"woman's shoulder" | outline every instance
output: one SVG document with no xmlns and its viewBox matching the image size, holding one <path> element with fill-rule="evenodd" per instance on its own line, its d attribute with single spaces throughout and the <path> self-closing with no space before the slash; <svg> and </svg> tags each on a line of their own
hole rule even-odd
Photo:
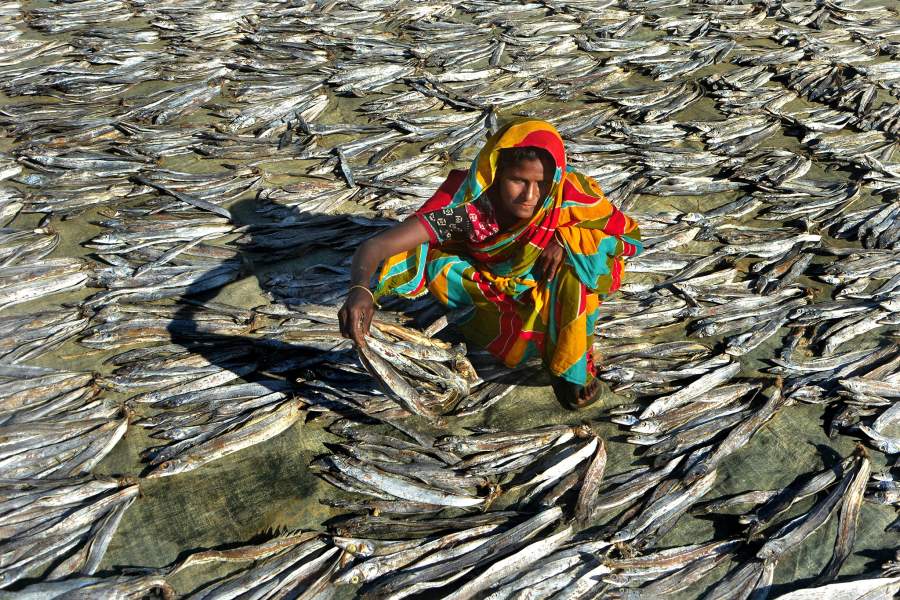
<svg viewBox="0 0 900 600">
<path fill-rule="evenodd" d="M 571 167 L 567 167 L 566 173 L 563 183 L 563 200 L 580 204 L 592 204 L 600 200 L 606 200 L 605 194 L 599 184 L 593 177 L 571 169 Z"/>
<path fill-rule="evenodd" d="M 468 174 L 468 169 L 454 169 L 449 172 L 447 177 L 441 187 L 442 188 L 446 186 L 452 188 L 454 192 L 456 191 L 465 180 Z"/>
<path fill-rule="evenodd" d="M 436 191 L 416 212 L 419 213 L 427 213 L 444 207 L 451 202 L 456 192 L 465 181 L 468 171 L 464 170 L 455 169 L 450 171 L 445 180 Z"/>
</svg>

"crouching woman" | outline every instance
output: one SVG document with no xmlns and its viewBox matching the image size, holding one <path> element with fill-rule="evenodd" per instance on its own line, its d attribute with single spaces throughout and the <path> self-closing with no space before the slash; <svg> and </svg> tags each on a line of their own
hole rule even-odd
<svg viewBox="0 0 900 600">
<path fill-rule="evenodd" d="M 452 171 L 436 193 L 410 218 L 360 245 L 353 257 L 350 294 L 339 313 L 342 334 L 363 345 L 377 298 L 390 293 L 412 298 L 428 292 L 451 309 L 474 308 L 461 328 L 467 340 L 491 352 L 511 368 L 538 354 L 551 374 L 556 395 L 567 408 L 580 408 L 596 401 L 602 391 L 592 353 L 593 333 L 601 301 L 621 286 L 625 258 L 642 252 L 638 224 L 607 201 L 596 181 L 567 167 L 563 139 L 550 123 L 533 119 L 518 119 L 504 126 L 488 140 L 467 171 Z M 383 262 L 374 293 L 367 286 L 377 266 Z"/>
</svg>

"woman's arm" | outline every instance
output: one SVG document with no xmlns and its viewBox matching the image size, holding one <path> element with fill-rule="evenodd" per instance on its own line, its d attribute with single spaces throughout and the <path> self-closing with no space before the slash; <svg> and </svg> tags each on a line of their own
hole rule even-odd
<svg viewBox="0 0 900 600">
<path fill-rule="evenodd" d="M 356 286 L 361 286 L 368 289 L 370 280 L 375 270 L 382 261 L 395 254 L 415 248 L 429 240 L 429 235 L 425 227 L 417 218 L 413 217 L 406 220 L 362 243 L 354 253 L 351 265 L 351 289 L 344 304 L 338 314 L 341 334 L 351 339 L 358 344 L 363 345 L 365 336 L 368 332 L 374 312 L 374 300 L 372 294 Z"/>
</svg>

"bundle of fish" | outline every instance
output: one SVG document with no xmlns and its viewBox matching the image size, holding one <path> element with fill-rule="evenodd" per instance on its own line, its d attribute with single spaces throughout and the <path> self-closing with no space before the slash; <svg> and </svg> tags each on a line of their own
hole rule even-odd
<svg viewBox="0 0 900 600">
<path fill-rule="evenodd" d="M 254 319 L 253 311 L 216 303 L 205 302 L 196 304 L 185 303 L 161 305 L 117 303 L 100 309 L 92 317 L 93 323 L 79 340 L 82 345 L 96 349 L 112 349 L 139 343 L 162 342 L 172 342 L 189 345 L 202 341 L 209 343 L 226 339 L 231 342 L 244 338 L 252 331 Z"/>
<path fill-rule="evenodd" d="M 14 305 L 39 299 L 58 293 L 80 289 L 86 285 L 93 268 L 91 264 L 84 260 L 72 258 L 54 258 L 0 267 L 0 309 Z"/>
<path fill-rule="evenodd" d="M 35 8 L 27 12 L 27 17 L 30 26 L 36 29 L 51 32 L 75 30 L 89 27 L 96 24 L 128 20 L 134 15 L 126 2 L 116 2 L 108 3 L 88 1 L 78 3 L 75 7 L 63 6 L 57 6 L 45 8 Z"/>
<path fill-rule="evenodd" d="M 362 363 L 382 386 L 384 391 L 408 412 L 436 422 L 442 414 L 452 413 L 459 402 L 468 396 L 472 386 L 478 379 L 474 369 L 466 358 L 466 347 L 461 344 L 454 346 L 446 342 L 425 336 L 411 329 L 382 322 L 373 322 L 366 344 L 357 348 Z"/>
<path fill-rule="evenodd" d="M 351 350 L 348 340 L 338 337 L 337 332 L 332 329 L 325 332 L 329 337 L 320 344 L 323 351 L 298 359 L 296 368 L 304 369 L 305 374 L 299 381 L 304 401 L 310 405 L 310 410 L 352 417 L 366 421 L 371 419 L 396 424 L 396 420 L 409 416 L 410 412 L 391 395 L 385 394 L 367 370 L 360 366 L 356 351 Z M 501 399 L 514 388 L 524 373 L 534 373 L 534 365 L 512 373 L 506 372 L 492 360 L 492 370 L 482 373 L 482 368 L 478 369 L 480 382 L 471 385 L 469 396 L 460 399 L 452 414 L 460 416 L 480 412 Z M 283 329 L 280 333 L 290 348 L 305 350 L 316 346 L 317 333 L 307 333 L 300 340 L 294 332 L 286 335 Z M 430 394 L 435 392 L 434 375 L 423 392 Z M 379 318 L 383 319 L 389 314 L 382 311 Z M 268 339 L 260 344 L 272 345 Z M 462 374 L 456 373 L 453 378 Z"/>
<path fill-rule="evenodd" d="M 497 585 L 521 574 L 522 569 L 554 551 L 573 535 L 573 528 L 569 526 L 548 537 L 546 531 L 561 519 L 562 511 L 559 507 L 548 508 L 513 526 L 509 522 L 501 526 L 493 524 L 468 528 L 424 542 L 416 539 L 417 549 L 408 542 L 399 541 L 383 543 L 335 538 L 336 543 L 352 544 L 357 555 L 364 560 L 338 574 L 336 581 L 355 584 L 366 582 L 359 595 L 364 598 L 390 598 L 395 600 L 436 588 L 442 588 L 442 597 L 459 599 L 475 597 Z M 460 586 L 459 582 L 469 575 L 473 575 Z M 455 584 L 452 593 L 446 586 Z M 543 537 L 534 539 L 544 531 Z"/>
<path fill-rule="evenodd" d="M 862 242 L 864 247 L 870 249 L 888 249 L 896 251 L 898 247 L 898 239 L 900 235 L 898 228 L 900 205 L 896 202 L 878 205 L 850 213 L 843 214 L 838 218 L 832 219 L 831 230 L 834 237 Z M 896 178 L 890 183 L 895 189 L 897 183 Z"/>
<path fill-rule="evenodd" d="M 760 216 L 761 220 L 774 221 L 789 221 L 799 219 L 820 222 L 827 226 L 841 213 L 860 198 L 860 189 L 858 185 L 813 180 L 797 179 L 803 175 L 810 166 L 810 162 L 794 155 L 782 159 L 778 162 L 765 165 L 767 181 L 756 182 L 763 190 L 754 192 L 754 196 L 769 205 Z M 755 177 L 750 171 L 749 167 L 745 164 L 738 169 L 738 174 L 743 177 Z"/>
<path fill-rule="evenodd" d="M 122 300 L 132 302 L 136 301 L 157 300 L 169 297 L 184 297 L 219 288 L 237 279 L 242 269 L 241 260 L 229 260 L 218 263 L 175 266 L 166 265 L 165 256 L 155 261 L 147 263 L 136 269 L 129 266 L 112 266 L 95 270 L 91 286 L 106 288 L 106 290 L 93 295 L 82 304 L 86 307 L 103 306 Z"/>
<path fill-rule="evenodd" d="M 613 597 L 633 599 L 654 598 L 686 589 L 722 563 L 731 562 L 736 564 L 726 577 L 710 589 L 704 598 L 747 598 L 752 592 L 767 593 L 777 561 L 824 524 L 840 504 L 840 524 L 832 557 L 821 573 L 818 583 L 833 579 L 852 547 L 869 466 L 865 453 L 858 452 L 835 467 L 801 477 L 783 490 L 754 491 L 696 505 L 691 512 L 705 514 L 748 504 L 758 504 L 757 509 L 740 518 L 740 522 L 749 525 L 750 540 L 738 538 L 666 549 L 636 557 L 614 556 L 611 542 L 627 540 L 636 545 L 647 531 L 671 523 L 708 491 L 715 474 L 713 470 L 689 488 L 678 482 L 668 484 L 669 492 L 655 491 L 637 515 L 625 513 L 631 520 L 609 538 L 583 541 L 544 558 L 520 579 L 507 584 L 503 598 L 517 589 L 541 590 L 537 597 L 548 597 L 555 592 L 573 586 L 580 589 L 579 594 L 602 583 Z M 601 495 L 601 508 L 620 506 L 625 498 L 639 496 L 674 469 L 670 467 L 663 474 L 650 471 L 627 472 L 606 481 L 610 489 Z M 759 534 L 800 499 L 820 493 L 830 488 L 830 492 L 806 513 L 790 520 L 769 537 Z M 748 550 L 756 554 L 757 560 L 742 562 Z"/>
<path fill-rule="evenodd" d="M 898 262 L 896 252 L 887 250 L 866 250 L 860 249 L 849 252 L 833 248 L 830 252 L 833 256 L 844 257 L 844 260 L 837 260 L 826 266 L 818 276 L 824 282 L 832 285 L 846 287 L 836 295 L 851 295 L 859 296 L 872 284 L 884 280 L 883 284 L 879 285 L 869 293 L 873 299 L 888 300 L 896 295 L 898 286 L 900 286 L 900 266 Z"/>
<path fill-rule="evenodd" d="M 47 228 L 41 228 L 30 230 L 18 230 L 10 228 L 0 228 L 0 267 L 12 266 L 21 263 L 34 263 L 50 254 L 59 245 L 59 234 Z"/>
<path fill-rule="evenodd" d="M 227 69 L 221 68 L 205 80 L 198 83 L 193 82 L 185 84 L 174 85 L 166 89 L 160 90 L 143 97 L 138 105 L 130 106 L 128 111 L 120 117 L 124 120 L 163 124 L 195 111 L 202 104 L 209 102 L 220 94 L 220 86 L 216 79 L 220 76 L 227 73 Z"/>
<path fill-rule="evenodd" d="M 696 310 L 681 298 L 670 294 L 651 297 L 649 302 L 638 299 L 632 300 L 612 301 L 608 303 L 608 319 L 599 320 L 595 332 L 598 338 L 604 339 L 640 337 L 644 335 L 659 335 L 674 326 L 681 326 L 684 318 Z M 673 269 L 686 268 L 687 264 L 678 260 Z M 661 261 L 669 261 L 667 257 L 656 256 Z M 649 260 L 643 264 L 648 264 Z"/>
<path fill-rule="evenodd" d="M 868 437 L 872 445 L 885 454 L 895 454 L 900 452 L 900 440 L 892 430 L 897 417 L 896 399 L 900 396 L 900 360 L 894 352 L 894 357 L 884 364 L 858 376 L 853 376 L 837 379 L 841 389 L 837 392 L 846 408 L 837 415 L 832 422 L 832 432 L 836 429 L 835 424 L 845 428 L 861 417 L 876 417 L 868 424 L 857 424 L 857 429 Z"/>
<path fill-rule="evenodd" d="M 110 415 L 111 410 L 100 402 L 91 402 L 77 408 L 71 416 L 66 412 L 47 415 L 35 420 L 27 420 L 24 416 L 18 423 L 13 419 L 7 420 L 0 430 L 8 443 L 0 453 L 0 463 L 7 478 L 15 479 L 28 478 L 54 478 L 74 476 L 90 472 L 113 448 L 124 435 L 128 426 L 127 416 L 114 417 Z"/>
<path fill-rule="evenodd" d="M 99 422 L 105 418 L 111 418 L 118 412 L 118 408 L 97 397 L 99 390 L 95 383 L 95 377 L 92 373 L 56 370 L 19 364 L 0 364 L 0 423 L 11 426 L 17 423 L 46 423 L 52 421 L 77 421 L 85 419 L 95 419 Z"/>
<path fill-rule="evenodd" d="M 101 227 L 111 230 L 93 238 L 83 245 L 96 249 L 100 255 L 125 254 L 135 251 L 140 247 L 181 242 L 199 242 L 223 236 L 235 231 L 236 227 L 226 218 L 203 214 L 185 217 L 180 215 L 157 215 L 141 218 L 127 217 L 127 213 L 122 213 L 113 218 L 103 220 L 97 223 Z"/>
<path fill-rule="evenodd" d="M 281 379 L 262 378 L 250 383 L 227 384 L 256 371 L 259 365 L 252 346 L 234 342 L 229 347 L 218 343 L 181 345 L 172 344 L 128 351 L 107 360 L 120 366 L 113 375 L 100 381 L 101 385 L 124 391 L 145 387 L 156 388 L 133 396 L 128 400 L 129 406 L 149 405 L 162 411 L 138 420 L 139 425 L 152 429 L 151 437 L 167 440 L 170 444 L 146 449 L 141 455 L 151 463 L 147 477 L 157 477 L 184 472 L 278 435 L 299 419 L 301 404 L 290 398 L 293 385 Z M 278 361 L 266 364 L 268 370 L 279 372 Z"/>
<path fill-rule="evenodd" d="M 241 248 L 265 254 L 267 260 L 272 260 L 315 249 L 327 248 L 342 251 L 357 247 L 364 240 L 378 233 L 391 222 L 367 219 L 356 216 L 313 216 L 305 215 L 301 218 L 288 221 L 263 225 L 252 225 L 241 228 L 244 232 L 234 243 Z"/>
<path fill-rule="evenodd" d="M 319 457 L 311 466 L 327 481 L 344 490 L 364 495 L 377 500 L 396 502 L 397 506 L 388 510 L 404 514 L 416 512 L 433 512 L 448 507 L 470 507 L 488 505 L 494 498 L 490 495 L 479 496 L 479 490 L 487 491 L 489 483 L 485 478 L 466 473 L 457 473 L 455 468 L 460 459 L 451 453 L 400 440 L 392 440 L 386 436 L 368 435 L 347 427 L 337 428 L 333 430 L 353 437 L 353 443 L 338 445 L 334 448 L 342 453 Z"/>
<path fill-rule="evenodd" d="M 705 598 L 745 598 L 755 591 L 765 594 L 772 583 L 777 563 L 826 523 L 840 508 L 837 532 L 830 559 L 822 568 L 816 581 L 822 583 L 833 580 L 851 553 L 857 532 L 858 519 L 871 469 L 869 457 L 864 450 L 858 449 L 852 456 L 833 468 L 817 473 L 800 477 L 786 488 L 768 493 L 767 500 L 759 501 L 766 493 L 755 492 L 737 497 L 744 502 L 748 500 L 758 505 L 755 510 L 742 516 L 740 521 L 749 525 L 748 532 L 752 536 L 762 537 L 764 543 L 756 549 L 754 560 L 739 561 L 727 575 L 707 591 Z M 801 498 L 817 494 L 829 490 L 808 511 L 781 524 L 773 523 L 774 519 L 783 513 Z"/>
<path fill-rule="evenodd" d="M 359 192 L 358 188 L 348 187 L 344 181 L 322 176 L 304 178 L 301 183 L 277 188 L 264 188 L 258 192 L 257 199 L 260 203 L 256 211 L 267 216 L 272 216 L 280 220 L 301 214 L 328 214 L 332 213 L 345 202 L 351 199 Z"/>
<path fill-rule="evenodd" d="M 23 213 L 52 213 L 58 215 L 68 215 L 77 214 L 97 206 L 113 204 L 123 201 L 133 187 L 130 183 L 123 183 L 114 185 L 94 184 L 87 182 L 74 182 L 70 185 L 63 185 L 63 182 L 42 182 L 30 181 L 31 192 L 21 198 Z"/>
<path fill-rule="evenodd" d="M 233 269 L 246 266 L 239 252 L 233 249 L 219 245 L 206 243 L 204 238 L 188 241 L 164 240 L 159 243 L 141 244 L 119 250 L 113 249 L 108 252 L 98 253 L 97 257 L 116 268 L 100 270 L 93 284 L 98 285 L 98 281 L 111 285 L 116 276 L 124 278 L 139 278 L 146 273 L 164 267 L 180 267 L 184 270 L 192 269 L 197 270 L 231 267 Z M 220 280 L 218 286 L 224 285 L 228 280 Z M 219 237 L 214 234 L 210 237 Z"/>
<path fill-rule="evenodd" d="M 88 318 L 78 309 L 57 309 L 12 316 L 0 317 L 0 363 L 17 363 L 34 358 L 52 350 L 69 339 L 83 331 L 88 324 Z"/>
<path fill-rule="evenodd" d="M 675 342 L 663 343 L 639 342 L 628 344 L 609 344 L 606 339 L 595 342 L 594 351 L 598 356 L 603 357 L 605 365 L 600 368 L 599 377 L 613 386 L 614 390 L 619 393 L 631 390 L 640 394 L 663 393 L 675 391 L 671 383 L 680 379 L 703 374 L 726 363 L 728 358 L 722 356 L 710 358 L 710 349 L 703 344 L 695 342 Z"/>
<path fill-rule="evenodd" d="M 344 260 L 340 265 L 318 264 L 306 267 L 296 274 L 281 273 L 270 275 L 263 285 L 266 291 L 272 296 L 289 305 L 313 303 L 341 305 L 346 297 L 349 284 L 348 264 Z"/>
<path fill-rule="evenodd" d="M 0 184 L 0 225 L 5 226 L 18 215 L 24 206 L 22 194 L 16 189 L 11 187 L 7 188 Z"/>
<path fill-rule="evenodd" d="M 587 425 L 574 427 L 559 425 L 509 432 L 477 431 L 467 436 L 445 436 L 436 442 L 437 447 L 460 454 L 461 460 L 453 466 L 455 470 L 468 476 L 486 477 L 496 481 L 504 492 L 519 493 L 528 491 L 518 499 L 523 507 L 533 502 L 552 506 L 554 502 L 545 496 L 559 497 L 573 487 L 578 478 L 572 475 L 580 465 L 596 454 L 604 456 L 599 462 L 605 462 L 605 450 L 603 444 Z M 514 476 L 508 481 L 504 481 L 510 473 Z M 598 479 L 602 476 L 601 468 Z"/>
<path fill-rule="evenodd" d="M 459 531 L 483 525 L 505 523 L 522 516 L 517 511 L 490 511 L 483 513 L 477 512 L 448 517 L 439 517 L 425 514 L 421 520 L 407 516 L 380 516 L 368 515 L 343 517 L 334 523 L 332 529 L 336 536 L 351 537 L 357 542 L 361 538 L 375 540 L 392 540 L 398 536 L 398 531 L 403 531 L 403 536 L 417 539 L 455 531 Z"/>
<path fill-rule="evenodd" d="M 166 399 L 172 402 L 187 402 L 183 397 L 188 396 L 193 400 L 186 409 L 161 412 L 143 419 L 137 424 L 152 429 L 151 437 L 167 440 L 169 445 L 147 448 L 141 457 L 150 464 L 144 477 L 153 478 L 169 476 L 193 470 L 206 464 L 277 436 L 292 426 L 302 415 L 302 403 L 298 400 L 290 398 L 282 382 L 246 383 L 219 389 L 207 394 L 187 394 Z"/>
<path fill-rule="evenodd" d="M 768 368 L 769 372 L 784 376 L 786 393 L 791 397 L 806 402 L 817 402 L 826 403 L 838 398 L 839 382 L 842 378 L 857 376 L 867 377 L 872 372 L 876 377 L 890 367 L 895 354 L 890 346 L 881 346 L 842 353 L 827 357 L 805 358 L 795 354 L 796 347 L 786 346 L 780 356 L 768 360 L 775 366 Z"/>
<path fill-rule="evenodd" d="M 301 532 L 280 536 L 263 544 L 237 547 L 221 551 L 213 550 L 190 554 L 184 560 L 164 572 L 169 577 L 190 566 L 212 562 L 238 562 L 253 561 L 252 565 L 202 588 L 184 597 L 196 600 L 219 598 L 278 598 L 290 595 L 300 598 L 331 597 L 333 592 L 331 580 L 340 564 L 340 548 L 329 543 L 316 532 Z"/>
<path fill-rule="evenodd" d="M 165 600 L 172 600 L 177 596 L 174 589 L 162 576 L 148 575 L 116 575 L 107 577 L 89 576 L 75 576 L 60 580 L 31 583 L 14 592 L 0 591 L 0 599 L 9 600 L 20 597 L 37 597 L 49 600 L 69 598 L 111 597 L 134 600 L 150 597 L 159 597 Z"/>
<path fill-rule="evenodd" d="M 704 495 L 715 482 L 717 466 L 740 449 L 785 403 L 780 388 L 775 386 L 760 409 L 749 410 L 746 405 L 728 406 L 751 389 L 724 389 L 716 400 L 722 409 L 702 407 L 695 409 L 695 418 L 685 410 L 671 410 L 660 414 L 669 416 L 677 424 L 666 435 L 628 438 L 632 442 L 652 444 L 648 451 L 654 458 L 654 471 L 638 469 L 621 478 L 606 481 L 609 491 L 601 491 L 594 510 L 607 510 L 630 502 L 652 488 L 652 494 L 642 499 L 607 526 L 613 542 L 626 542 L 639 548 L 649 546 L 675 525 L 679 517 Z M 652 417 L 665 406 L 684 406 L 687 401 L 679 400 L 680 404 L 665 404 L 676 401 L 677 393 L 653 404 L 641 414 L 642 420 Z M 656 429 L 662 425 L 672 425 L 664 421 L 646 421 L 646 429 Z M 644 420 L 634 424 L 641 430 Z M 684 424 L 677 427 L 679 417 Z M 702 399 L 694 404 L 704 403 Z"/>
<path fill-rule="evenodd" d="M 324 304 L 273 304 L 257 308 L 254 312 L 255 317 L 254 332 L 260 336 L 258 344 L 264 347 L 290 351 L 305 350 L 319 350 L 323 353 L 318 357 L 322 362 L 334 359 L 336 352 L 350 348 L 350 342 L 341 336 L 338 322 L 336 306 Z M 386 321 L 400 323 L 403 319 L 402 315 L 389 313 L 384 316 Z"/>
<path fill-rule="evenodd" d="M 398 476 L 396 481 L 387 481 L 387 485 L 398 484 L 397 491 L 414 493 L 414 488 L 402 488 L 403 481 L 427 488 L 435 483 L 446 491 L 451 483 L 456 483 L 473 489 L 487 485 L 486 481 L 454 474 L 451 467 L 460 460 L 455 454 L 438 449 L 433 446 L 433 439 L 415 430 L 406 429 L 405 433 L 415 435 L 407 440 L 398 436 L 378 433 L 351 420 L 339 419 L 327 427 L 329 431 L 350 441 L 337 446 L 346 462 L 332 463 L 328 456 L 314 464 L 322 478 L 341 489 L 370 496 L 363 500 L 320 499 L 324 504 L 356 511 L 373 510 L 376 514 L 399 515 L 440 510 L 447 504 L 428 503 L 390 493 L 373 485 L 373 479 L 361 480 L 340 467 L 349 465 L 354 461 L 362 461 L 375 467 L 376 477 L 382 467 L 385 477 Z"/>
<path fill-rule="evenodd" d="M 152 194 L 150 199 L 142 204 L 150 214 L 164 211 L 169 214 L 194 209 L 198 204 L 205 203 L 217 205 L 232 201 L 257 188 L 262 180 L 258 170 L 251 168 L 233 168 L 232 170 L 218 173 L 196 174 L 165 170 L 148 171 L 133 179 L 137 186 L 129 193 L 129 197 L 138 197 L 147 194 Z M 185 202 L 184 197 L 192 200 L 193 204 Z M 162 195 L 154 194 L 159 191 Z"/>
<path fill-rule="evenodd" d="M 245 347 L 237 351 L 223 352 L 219 349 L 207 352 L 207 357 L 200 357 L 201 364 L 192 368 L 188 365 L 178 365 L 176 369 L 182 368 L 187 372 L 179 373 L 174 384 L 140 393 L 129 398 L 129 403 L 146 403 L 156 408 L 172 408 L 193 402 L 197 393 L 217 389 L 226 384 L 255 371 L 257 367 L 256 357 L 247 354 Z M 198 356 L 195 352 L 200 353 L 205 349 L 195 346 L 189 357 L 190 362 L 196 363 Z M 153 371 L 144 374 L 153 376 Z M 218 359 L 222 362 L 211 363 Z M 172 372 L 166 369 L 162 373 Z M 139 383 L 146 385 L 146 380 Z M 228 361 L 229 355 L 232 361 Z"/>
<path fill-rule="evenodd" d="M 231 371 L 236 378 L 251 372 L 256 366 L 253 348 L 244 343 L 212 344 L 201 342 L 195 345 L 167 344 L 129 350 L 108 358 L 103 362 L 117 367 L 112 374 L 101 378 L 98 384 L 119 391 L 130 391 L 138 388 L 153 387 L 156 394 L 150 401 L 155 402 L 169 395 L 176 395 L 188 390 L 165 392 L 167 388 L 194 381 L 206 376 L 218 374 L 215 378 L 194 387 L 198 390 L 220 385 L 230 381 L 223 371 Z M 241 364 L 249 364 L 253 367 L 240 373 Z M 134 400 L 141 401 L 146 396 L 137 396 Z"/>
<path fill-rule="evenodd" d="M 620 88 L 613 90 L 607 90 L 596 94 L 599 98 L 613 102 L 620 107 L 622 113 L 630 119 L 646 122 L 657 122 L 667 119 L 676 113 L 686 108 L 701 98 L 702 92 L 701 88 L 693 82 L 688 81 L 683 83 L 670 85 L 662 85 L 650 88 Z"/>
<path fill-rule="evenodd" d="M 138 496 L 139 488 L 134 481 L 87 478 L 27 479 L 3 479 L 0 484 L 0 519 L 4 532 L 3 540 L 0 544 L 3 558 L 0 562 L 0 587 L 8 587 L 42 566 L 55 565 L 46 579 L 62 579 L 72 575 L 91 575 L 96 572 L 123 515 Z M 49 590 L 39 589 L 42 597 L 52 597 Z M 72 585 L 68 582 L 57 584 L 62 587 Z"/>
<path fill-rule="evenodd" d="M 118 156 L 110 153 L 99 151 L 76 151 L 60 154 L 48 152 L 35 151 L 25 153 L 19 158 L 19 162 L 40 173 L 20 177 L 16 179 L 30 185 L 84 184 L 91 183 L 95 185 L 99 183 L 109 186 L 126 182 L 129 176 L 149 167 L 148 163 L 139 158 Z"/>
<path fill-rule="evenodd" d="M 863 334 L 897 322 L 897 298 L 881 302 L 877 300 L 853 299 L 843 299 L 830 303 L 820 303 L 800 308 L 790 315 L 793 321 L 800 325 L 813 326 L 811 341 L 821 345 L 823 356 L 830 356 L 845 343 Z"/>
</svg>

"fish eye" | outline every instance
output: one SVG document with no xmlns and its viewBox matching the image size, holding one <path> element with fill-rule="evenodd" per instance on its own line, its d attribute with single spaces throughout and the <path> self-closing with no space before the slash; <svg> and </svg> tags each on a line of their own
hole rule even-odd
<svg viewBox="0 0 900 600">
<path fill-rule="evenodd" d="M 352 584 L 356 584 L 359 583 L 360 579 L 359 576 L 354 575 L 350 580 Z"/>
</svg>

